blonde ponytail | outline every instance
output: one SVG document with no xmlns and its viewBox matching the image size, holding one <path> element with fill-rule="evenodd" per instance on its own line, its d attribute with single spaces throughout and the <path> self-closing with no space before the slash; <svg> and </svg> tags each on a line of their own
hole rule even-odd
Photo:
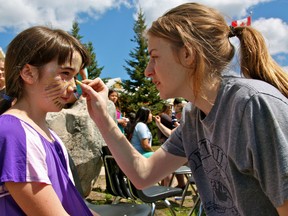
<svg viewBox="0 0 288 216">
<path fill-rule="evenodd" d="M 273 59 L 269 53 L 264 39 L 260 32 L 253 28 L 248 26 L 244 27 L 236 27 L 234 31 L 236 36 L 240 39 L 240 61 L 241 71 L 244 76 L 248 78 L 257 79 L 262 80 L 272 85 L 278 89 L 282 94 L 288 97 L 288 75 L 281 66 L 278 65 Z"/>
</svg>

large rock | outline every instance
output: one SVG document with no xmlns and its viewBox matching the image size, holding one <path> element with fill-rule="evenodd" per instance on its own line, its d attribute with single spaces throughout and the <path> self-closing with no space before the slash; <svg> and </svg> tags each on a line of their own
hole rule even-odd
<svg viewBox="0 0 288 216">
<path fill-rule="evenodd" d="M 81 98 L 70 108 L 64 109 L 60 112 L 54 113 L 48 113 L 46 121 L 52 130 L 56 132 L 61 139 L 65 145 L 74 162 L 75 163 L 83 191 L 83 196 L 88 196 L 91 190 L 91 186 L 93 181 L 97 180 L 101 169 L 102 163 L 100 151 L 101 147 L 106 144 L 101 135 L 95 123 L 91 119 L 88 113 L 86 104 L 86 100 Z M 109 101 L 108 108 L 110 115 L 116 118 L 116 110 L 113 102 Z"/>
</svg>

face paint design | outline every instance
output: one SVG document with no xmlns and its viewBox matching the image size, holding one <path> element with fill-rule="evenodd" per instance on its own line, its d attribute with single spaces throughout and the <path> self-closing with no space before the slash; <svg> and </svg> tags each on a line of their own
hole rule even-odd
<svg viewBox="0 0 288 216">
<path fill-rule="evenodd" d="M 63 108 L 65 104 L 62 103 L 60 99 L 67 90 L 67 88 L 71 86 L 73 89 L 74 87 L 72 86 L 74 86 L 72 82 L 74 82 L 74 78 L 70 81 L 63 80 L 59 77 L 57 77 L 48 84 L 47 85 L 44 90 L 45 90 L 45 94 L 46 98 L 52 101 L 57 107 L 61 109 Z"/>
</svg>

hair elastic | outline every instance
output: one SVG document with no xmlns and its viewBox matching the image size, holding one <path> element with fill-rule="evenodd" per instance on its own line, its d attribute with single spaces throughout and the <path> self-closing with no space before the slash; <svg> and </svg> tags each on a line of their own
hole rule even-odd
<svg viewBox="0 0 288 216">
<path fill-rule="evenodd" d="M 232 26 L 228 26 L 230 27 L 230 31 L 228 35 L 229 38 L 237 36 L 236 35 L 235 28 Z"/>
</svg>

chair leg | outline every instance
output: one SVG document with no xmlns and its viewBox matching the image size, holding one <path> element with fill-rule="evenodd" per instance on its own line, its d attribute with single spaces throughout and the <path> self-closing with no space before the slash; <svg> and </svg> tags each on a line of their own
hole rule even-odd
<svg viewBox="0 0 288 216">
<path fill-rule="evenodd" d="M 186 194 L 188 190 L 188 188 L 190 183 L 188 182 L 187 182 L 183 191 L 181 199 L 180 208 L 182 208 L 186 195 Z"/>
<path fill-rule="evenodd" d="M 151 216 L 154 216 L 155 214 L 156 204 L 155 203 L 151 203 Z"/>
<path fill-rule="evenodd" d="M 112 202 L 112 204 L 118 204 L 122 198 L 120 196 L 116 196 L 116 198 L 115 196 Z"/>
<path fill-rule="evenodd" d="M 192 208 L 189 213 L 188 216 L 191 216 L 196 209 L 197 206 L 201 204 L 200 197 L 198 196 L 193 207 Z"/>
<path fill-rule="evenodd" d="M 175 211 L 174 211 L 172 206 L 170 202 L 166 199 L 164 200 L 163 200 L 165 205 L 167 206 L 171 214 L 171 215 L 176 216 L 176 215 Z"/>
<path fill-rule="evenodd" d="M 203 205 L 201 201 L 199 208 L 198 216 L 201 216 L 203 211 Z"/>
</svg>

